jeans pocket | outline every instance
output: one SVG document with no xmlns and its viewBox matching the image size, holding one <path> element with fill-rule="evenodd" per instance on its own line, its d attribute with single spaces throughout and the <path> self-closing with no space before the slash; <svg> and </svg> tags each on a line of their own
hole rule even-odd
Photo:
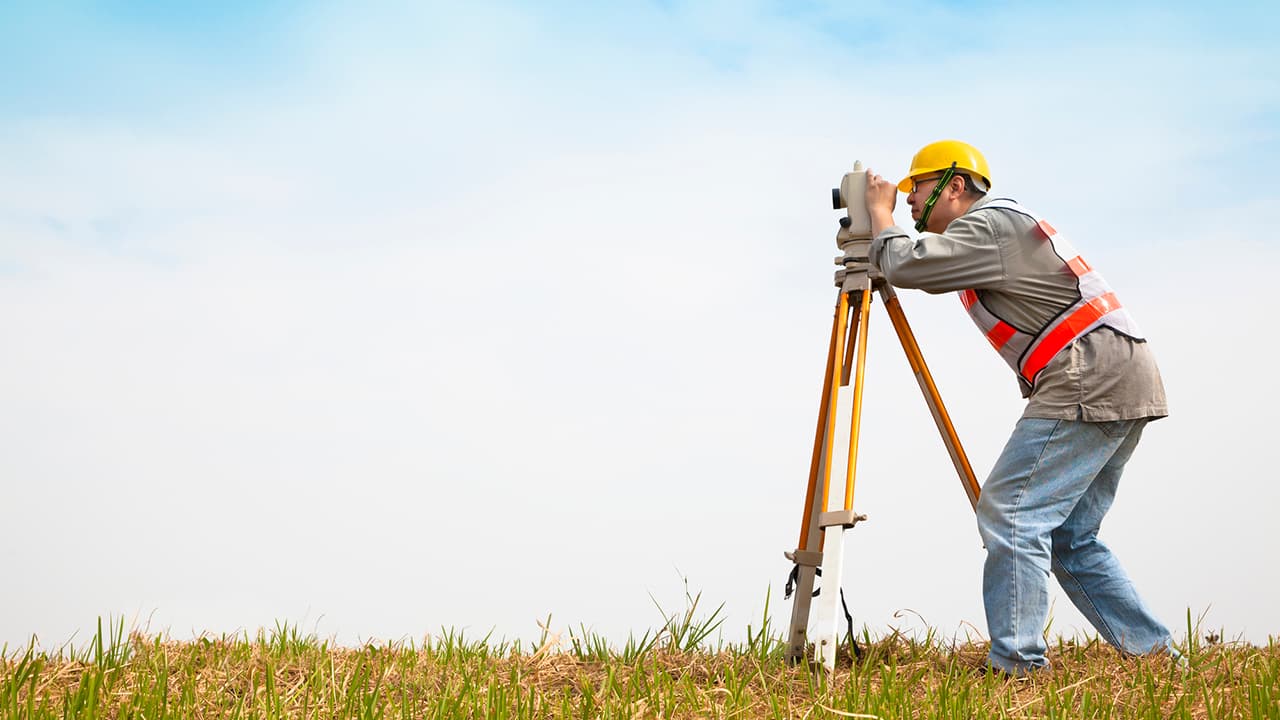
<svg viewBox="0 0 1280 720">
<path fill-rule="evenodd" d="M 1136 421 L 1128 418 L 1128 420 L 1105 421 L 1090 423 L 1102 433 L 1108 437 L 1113 439 L 1122 437 L 1128 434 Z"/>
</svg>

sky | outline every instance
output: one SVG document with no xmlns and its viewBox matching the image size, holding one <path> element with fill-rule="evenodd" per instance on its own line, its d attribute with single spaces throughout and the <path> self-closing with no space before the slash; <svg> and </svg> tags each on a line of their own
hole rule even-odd
<svg viewBox="0 0 1280 720">
<path fill-rule="evenodd" d="M 724 641 L 740 641 L 768 610 L 779 633 L 790 615 L 781 595 L 799 528 L 832 306 L 836 219 L 828 194 L 857 159 L 896 180 L 923 143 L 962 138 L 986 153 L 995 189 L 1049 217 L 1109 280 L 1148 334 L 1170 396 L 1171 416 L 1149 426 L 1102 531 L 1149 605 L 1182 639 L 1191 625 L 1257 644 L 1280 632 L 1273 410 L 1280 396 L 1266 369 L 1280 346 L 1265 326 L 1280 249 L 1268 231 L 1275 205 L 1269 169 L 1280 163 L 1277 10 L 1262 4 L 1177 4 L 626 2 L 600 4 L 481 2 L 465 3 L 7 3 L 0 14 L 0 614 L 0 645 L 83 643 L 100 616 L 177 639 L 291 625 L 343 643 L 420 638 L 446 630 L 532 641 L 549 615 L 553 631 L 639 636 L 698 595 L 700 614 L 722 607 Z M 981 547 L 970 509 L 882 308 L 873 309 L 856 508 L 870 517 L 846 536 L 845 588 L 856 622 L 874 633 L 935 629 L 944 637 L 982 636 Z M 1023 407 L 1014 379 L 952 298 L 903 290 L 901 299 L 979 477 L 988 472 Z M 1052 632 L 1088 633 L 1089 627 L 1054 585 Z"/>
</svg>

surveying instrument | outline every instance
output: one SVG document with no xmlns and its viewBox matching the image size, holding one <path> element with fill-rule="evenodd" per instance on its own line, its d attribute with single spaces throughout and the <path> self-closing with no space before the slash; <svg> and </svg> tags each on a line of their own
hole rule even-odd
<svg viewBox="0 0 1280 720">
<path fill-rule="evenodd" d="M 794 565 L 795 596 L 788 637 L 787 661 L 794 663 L 803 661 L 809 641 L 814 644 L 814 663 L 833 671 L 839 639 L 837 604 L 841 599 L 844 534 L 867 517 L 853 510 L 856 467 L 871 303 L 874 293 L 880 296 L 970 502 L 976 510 L 980 488 L 893 288 L 870 262 L 871 222 L 865 203 L 866 173 L 859 161 L 832 192 L 833 208 L 847 209 L 836 235 L 836 244 L 843 254 L 836 257 L 835 285 L 838 289 L 798 545 L 795 550 L 783 553 Z M 830 510 L 831 472 L 839 388 L 848 386 L 852 375 L 853 391 L 843 503 Z M 811 639 L 808 631 L 811 605 L 817 595 L 815 629 Z M 825 592 L 814 593 L 815 577 L 820 575 Z M 853 643 L 851 618 L 849 630 Z"/>
</svg>

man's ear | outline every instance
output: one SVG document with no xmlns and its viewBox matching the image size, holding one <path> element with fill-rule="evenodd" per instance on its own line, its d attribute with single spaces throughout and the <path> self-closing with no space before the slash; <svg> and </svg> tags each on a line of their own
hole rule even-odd
<svg viewBox="0 0 1280 720">
<path fill-rule="evenodd" d="M 962 197 L 965 193 L 965 184 L 964 177 L 958 174 L 956 174 L 949 180 L 947 188 L 949 192 L 954 193 L 955 198 Z"/>
</svg>

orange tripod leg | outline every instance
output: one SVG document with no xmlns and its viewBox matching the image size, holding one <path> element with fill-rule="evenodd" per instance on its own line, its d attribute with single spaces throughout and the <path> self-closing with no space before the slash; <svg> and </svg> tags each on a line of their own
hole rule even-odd
<svg viewBox="0 0 1280 720">
<path fill-rule="evenodd" d="M 833 325 L 833 342 L 829 352 L 824 388 L 823 400 L 810 470 L 810 481 L 805 513 L 802 523 L 800 549 L 820 551 L 822 536 L 812 524 L 817 514 L 826 510 L 830 485 L 830 463 L 833 449 L 835 424 L 833 420 L 838 402 L 838 386 L 835 380 L 837 369 L 841 366 L 845 352 L 845 334 L 849 313 L 848 294 L 841 292 L 837 301 L 836 315 Z M 820 503 L 815 502 L 820 496 Z"/>
<path fill-rule="evenodd" d="M 787 554 L 797 565 L 796 583 L 786 658 L 793 663 L 803 661 L 807 640 L 807 630 L 817 567 L 820 563 L 823 535 L 817 524 L 817 518 L 827 508 L 830 470 L 830 458 L 835 425 L 834 418 L 838 396 L 836 375 L 843 363 L 849 311 L 847 294 L 842 291 L 838 295 L 830 342 L 806 497 L 805 508 L 797 551 Z"/>
<path fill-rule="evenodd" d="M 843 508 L 847 511 L 852 511 L 856 470 L 865 370 L 870 311 L 871 291 L 867 289 L 860 293 L 861 297 L 860 308 L 857 312 L 858 321 L 857 358 L 853 397 L 852 417 L 849 440 L 844 501 Z"/>
</svg>

